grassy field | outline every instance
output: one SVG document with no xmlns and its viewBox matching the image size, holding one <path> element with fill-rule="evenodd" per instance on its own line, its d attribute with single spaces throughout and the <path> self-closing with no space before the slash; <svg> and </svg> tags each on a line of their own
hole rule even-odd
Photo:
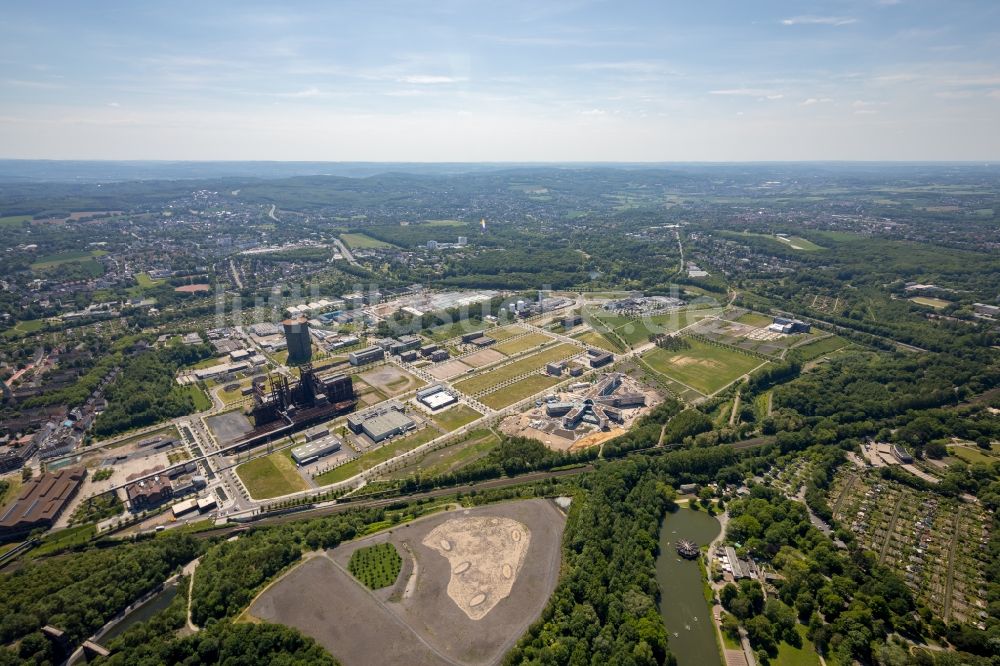
<svg viewBox="0 0 1000 666">
<path fill-rule="evenodd" d="M 402 559 L 393 543 L 383 543 L 360 548 L 353 553 L 348 564 L 348 568 L 352 575 L 368 588 L 373 589 L 380 589 L 393 584 L 399 575 L 402 563 Z"/>
<path fill-rule="evenodd" d="M 334 469 L 317 476 L 315 480 L 319 485 L 326 485 L 348 479 L 378 464 L 397 456 L 406 451 L 413 449 L 434 439 L 441 435 L 436 429 L 427 427 L 417 432 L 395 440 L 373 451 L 364 454 Z"/>
<path fill-rule="evenodd" d="M 773 322 L 773 318 L 754 312 L 747 312 L 736 319 L 737 322 L 757 327 L 765 327 L 769 325 Z"/>
<path fill-rule="evenodd" d="M 659 373 L 676 380 L 706 395 L 714 393 L 742 375 L 752 370 L 762 363 L 760 359 L 725 348 L 719 347 L 688 338 L 689 348 L 676 351 L 668 351 L 658 348 L 646 353 L 643 358 L 649 366 Z"/>
<path fill-rule="evenodd" d="M 298 473 L 293 462 L 284 452 L 277 452 L 240 465 L 236 468 L 236 472 L 254 499 L 266 499 L 280 496 L 307 489 L 308 485 Z"/>
<path fill-rule="evenodd" d="M 521 332 L 525 329 L 515 326 L 506 326 L 493 329 L 488 332 L 487 336 L 501 342 L 522 333 Z"/>
<path fill-rule="evenodd" d="M 143 289 L 151 288 L 159 285 L 163 283 L 163 280 L 154 280 L 145 272 L 141 272 L 134 275 L 138 286 Z"/>
<path fill-rule="evenodd" d="M 615 342 L 614 339 L 610 339 L 595 331 L 588 331 L 572 337 L 591 347 L 595 347 L 613 352 L 619 352 L 623 351 L 620 345 Z"/>
<path fill-rule="evenodd" d="M 512 356 L 532 348 L 537 347 L 553 339 L 540 333 L 530 333 L 519 338 L 496 344 L 492 348 L 508 356 Z"/>
<path fill-rule="evenodd" d="M 982 451 L 975 447 L 955 446 L 948 446 L 948 453 L 958 458 L 969 464 L 982 463 L 988 466 L 999 460 L 995 457 L 987 455 Z"/>
<path fill-rule="evenodd" d="M 425 336 L 438 343 L 462 335 L 484 329 L 487 326 L 481 322 L 474 322 L 466 320 L 463 321 L 440 325 L 427 330 Z"/>
<path fill-rule="evenodd" d="M 459 220 L 443 219 L 438 220 L 427 220 L 423 223 L 428 226 L 439 227 L 449 227 L 466 226 L 467 223 Z"/>
<path fill-rule="evenodd" d="M 363 234 L 347 233 L 343 233 L 339 235 L 343 242 L 347 244 L 350 249 L 372 249 L 394 247 L 390 244 Z"/>
<path fill-rule="evenodd" d="M 909 299 L 911 302 L 936 309 L 941 309 L 946 307 L 951 304 L 950 302 L 942 299 L 927 297 L 914 297 Z"/>
<path fill-rule="evenodd" d="M 796 348 L 794 352 L 804 360 L 811 360 L 817 358 L 848 346 L 850 343 L 846 340 L 838 336 L 831 336 Z"/>
<path fill-rule="evenodd" d="M 798 624 L 796 629 L 801 638 L 802 647 L 797 648 L 785 642 L 781 642 L 779 646 L 778 656 L 771 661 L 772 666 L 815 666 L 819 664 L 819 658 L 811 641 L 806 637 L 807 629 L 804 625 Z"/>
<path fill-rule="evenodd" d="M 22 485 L 22 480 L 20 474 L 14 474 L 6 478 L 8 485 L 7 489 L 4 493 L 0 493 L 0 508 L 4 507 L 9 502 L 13 500 L 18 494 Z"/>
<path fill-rule="evenodd" d="M 505 366 L 477 374 L 454 385 L 456 389 L 468 394 L 475 394 L 518 376 L 542 368 L 548 363 L 558 361 L 580 353 L 580 348 L 567 343 L 560 343 L 542 351 L 522 358 Z"/>
<path fill-rule="evenodd" d="M 446 448 L 429 453 L 413 464 L 392 473 L 391 478 L 399 479 L 406 478 L 417 473 L 427 477 L 439 475 L 457 470 L 483 457 L 500 442 L 500 438 L 488 429 L 478 429 L 468 433 L 466 438 L 459 442 Z"/>
<path fill-rule="evenodd" d="M 639 319 L 631 319 L 601 311 L 595 311 L 591 312 L 599 321 L 591 321 L 595 329 L 610 339 L 614 337 L 606 331 L 612 331 L 616 335 L 621 338 L 631 347 L 638 346 L 647 342 L 651 334 L 660 334 L 674 332 L 706 318 L 717 315 L 721 312 L 721 308 L 703 308 L 699 309 L 685 309 L 674 312 L 661 314 Z"/>
<path fill-rule="evenodd" d="M 479 412 L 464 404 L 454 405 L 446 410 L 432 416 L 432 419 L 441 427 L 450 432 L 477 419 L 482 416 Z"/>
<path fill-rule="evenodd" d="M 34 320 L 26 320 L 20 321 L 13 327 L 7 330 L 3 333 L 4 337 L 11 338 L 15 338 L 22 337 L 41 330 L 45 324 L 45 320 L 40 319 Z"/>
<path fill-rule="evenodd" d="M 194 404 L 195 410 L 199 412 L 207 410 L 211 408 L 213 403 L 201 388 L 194 384 L 190 384 L 181 388 L 191 396 Z"/>
<path fill-rule="evenodd" d="M 480 398 L 482 403 L 494 409 L 501 409 L 542 391 L 560 382 L 560 378 L 537 374 L 528 377 Z"/>
<path fill-rule="evenodd" d="M 32 220 L 31 216 L 27 215 L 17 215 L 15 216 L 10 216 L 0 217 L 0 228 L 5 227 L 12 227 L 21 226 L 23 223 Z"/>
<path fill-rule="evenodd" d="M 816 251 L 825 249 L 806 239 L 797 236 L 781 237 L 775 236 L 774 238 L 779 242 L 786 244 L 793 249 L 805 251 Z"/>
<path fill-rule="evenodd" d="M 51 254 L 41 257 L 35 262 L 31 264 L 31 270 L 42 270 L 67 263 L 78 262 L 85 263 L 108 253 L 103 250 L 94 250 L 92 251 L 74 251 Z"/>
</svg>

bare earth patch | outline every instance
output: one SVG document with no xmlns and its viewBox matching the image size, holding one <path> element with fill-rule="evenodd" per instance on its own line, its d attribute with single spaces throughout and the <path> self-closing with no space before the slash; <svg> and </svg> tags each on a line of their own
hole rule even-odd
<svg viewBox="0 0 1000 666">
<path fill-rule="evenodd" d="M 454 360 L 443 363 L 432 368 L 428 369 L 428 373 L 437 379 L 443 380 L 452 378 L 466 372 L 473 368 L 458 360 Z"/>
<path fill-rule="evenodd" d="M 470 619 L 478 620 L 488 614 L 498 602 L 508 596 L 524 561 L 530 542 L 530 533 L 524 524 L 508 518 L 482 518 L 465 517 L 452 519 L 432 530 L 423 540 L 423 544 L 442 555 L 451 564 L 451 576 L 447 588 L 449 596 Z"/>
<path fill-rule="evenodd" d="M 465 364 L 475 367 L 480 367 L 504 360 L 506 356 L 498 351 L 491 349 L 486 349 L 470 354 L 462 359 Z"/>
</svg>

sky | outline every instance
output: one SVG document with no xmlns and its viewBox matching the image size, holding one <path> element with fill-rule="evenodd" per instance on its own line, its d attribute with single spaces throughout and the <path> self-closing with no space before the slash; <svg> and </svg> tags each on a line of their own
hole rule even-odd
<svg viewBox="0 0 1000 666">
<path fill-rule="evenodd" d="M 51 2 L 5 2 L 0 30 L 0 158 L 66 159 L 406 161 L 571 161 L 1000 160 L 1000 3 L 996 0 L 610 0 L 504 0 L 500 2 L 449 0 L 282 2 Z"/>
</svg>

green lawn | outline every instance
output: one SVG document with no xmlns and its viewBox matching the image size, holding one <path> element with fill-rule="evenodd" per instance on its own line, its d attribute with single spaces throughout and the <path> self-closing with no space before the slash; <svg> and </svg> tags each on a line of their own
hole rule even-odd
<svg viewBox="0 0 1000 666">
<path fill-rule="evenodd" d="M 207 410 L 211 408 L 213 403 L 201 388 L 194 384 L 190 384 L 182 388 L 192 397 L 196 411 L 199 412 Z"/>
<path fill-rule="evenodd" d="M 92 251 L 71 251 L 52 254 L 41 257 L 35 262 L 31 264 L 31 270 L 42 270 L 67 263 L 75 262 L 86 263 L 94 258 L 106 255 L 108 251 L 100 250 L 94 250 Z"/>
<path fill-rule="evenodd" d="M 14 216 L 10 216 L 0 217 L 0 227 L 14 227 L 23 225 L 23 223 L 32 220 L 31 216 L 27 215 L 18 215 Z"/>
<path fill-rule="evenodd" d="M 454 430 L 473 421 L 482 416 L 479 412 L 464 404 L 457 404 L 440 413 L 433 415 L 432 418 L 437 424 L 449 432 Z"/>
<path fill-rule="evenodd" d="M 548 363 L 558 361 L 580 353 L 580 348 L 567 343 L 560 343 L 542 351 L 522 358 L 508 365 L 477 374 L 454 385 L 456 389 L 470 395 L 475 394 L 518 376 L 542 368 Z"/>
<path fill-rule="evenodd" d="M 298 474 L 294 464 L 284 452 L 277 452 L 237 466 L 236 472 L 254 499 L 266 499 L 280 496 L 308 489 L 308 483 Z"/>
<path fill-rule="evenodd" d="M 757 327 L 765 327 L 769 325 L 773 322 L 773 318 L 765 315 L 753 312 L 747 312 L 736 319 L 737 322 Z"/>
<path fill-rule="evenodd" d="M 423 223 L 428 226 L 441 227 L 445 227 L 466 226 L 467 223 L 459 220 L 443 219 L 438 220 L 427 220 Z"/>
<path fill-rule="evenodd" d="M 488 332 L 487 336 L 501 342 L 522 333 L 524 329 L 517 326 L 506 326 L 493 329 Z"/>
<path fill-rule="evenodd" d="M 366 547 L 360 548 L 353 553 L 348 564 L 348 568 L 352 575 L 370 589 L 380 589 L 392 585 L 398 577 L 401 569 L 402 559 L 392 543 L 382 543 Z"/>
<path fill-rule="evenodd" d="M 530 333 L 519 338 L 496 344 L 492 348 L 508 356 L 516 355 L 529 349 L 537 347 L 551 340 L 551 337 L 538 333 Z"/>
<path fill-rule="evenodd" d="M 783 641 L 779 646 L 778 656 L 770 662 L 774 666 L 815 666 L 820 663 L 818 656 L 813 645 L 806 636 L 807 628 L 800 624 L 795 627 L 801 638 L 802 648 L 797 648 Z"/>
<path fill-rule="evenodd" d="M 432 340 L 439 343 L 458 336 L 484 329 L 487 324 L 466 320 L 440 325 L 426 330 L 424 334 Z"/>
<path fill-rule="evenodd" d="M 996 457 L 988 456 L 984 452 L 973 446 L 948 446 L 948 453 L 960 459 L 969 464 L 982 463 L 989 466 L 998 460 Z"/>
<path fill-rule="evenodd" d="M 362 455 L 334 469 L 317 476 L 315 480 L 319 485 L 327 485 L 348 479 L 372 467 L 428 442 L 441 435 L 435 428 L 427 427 L 413 434 L 395 440 L 386 445 Z"/>
<path fill-rule="evenodd" d="M 501 409 L 540 392 L 560 382 L 560 378 L 537 374 L 528 377 L 480 398 L 482 403 L 494 409 Z"/>
<path fill-rule="evenodd" d="M 791 236 L 787 237 L 783 240 L 781 237 L 775 236 L 775 239 L 779 242 L 787 244 L 790 247 L 797 250 L 808 251 L 816 251 L 825 249 L 806 239 L 796 236 Z"/>
<path fill-rule="evenodd" d="M 832 336 L 795 348 L 794 352 L 804 360 L 811 360 L 841 349 L 849 345 L 848 341 L 838 336 Z"/>
<path fill-rule="evenodd" d="M 4 493 L 0 493 L 0 508 L 3 508 L 8 502 L 13 500 L 18 494 L 22 485 L 22 480 L 20 474 L 14 474 L 6 478 L 8 484 L 7 489 Z"/>
<path fill-rule="evenodd" d="M 601 334 L 595 331 L 588 331 L 572 337 L 591 347 L 595 347 L 616 353 L 623 351 L 622 347 L 612 338 L 608 338 Z"/>
<path fill-rule="evenodd" d="M 725 348 L 712 345 L 690 338 L 685 338 L 690 344 L 690 348 L 674 351 L 657 348 L 643 355 L 645 362 L 656 371 L 687 385 L 705 395 L 714 393 L 742 375 L 747 373 L 763 363 L 760 359 Z"/>
<path fill-rule="evenodd" d="M 350 249 L 372 249 L 394 247 L 390 244 L 363 234 L 351 233 L 343 233 L 339 235 L 343 242 L 347 244 Z"/>
<path fill-rule="evenodd" d="M 154 280 L 145 272 L 141 272 L 134 275 L 138 286 L 143 289 L 151 288 L 163 284 L 164 280 Z"/>
</svg>

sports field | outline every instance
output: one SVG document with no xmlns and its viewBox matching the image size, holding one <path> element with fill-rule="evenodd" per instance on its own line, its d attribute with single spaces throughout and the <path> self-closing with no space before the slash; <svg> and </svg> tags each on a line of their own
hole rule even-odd
<svg viewBox="0 0 1000 666">
<path fill-rule="evenodd" d="M 506 355 L 511 356 L 541 345 L 551 340 L 548 336 L 538 333 L 530 333 L 519 338 L 496 344 L 491 348 Z"/>
<path fill-rule="evenodd" d="M 394 247 L 390 244 L 363 234 L 349 233 L 343 233 L 339 235 L 343 242 L 347 244 L 350 249 L 372 249 Z"/>
<path fill-rule="evenodd" d="M 453 386 L 458 390 L 470 395 L 489 389 L 501 383 L 543 367 L 548 363 L 557 361 L 582 353 L 580 348 L 567 343 L 560 343 L 537 353 L 524 357 L 508 365 L 477 374 L 470 378 L 457 383 Z"/>
<path fill-rule="evenodd" d="M 308 485 L 298 473 L 293 462 L 287 454 L 282 451 L 265 456 L 240 465 L 236 468 L 236 472 L 246 487 L 251 496 L 256 499 L 264 499 L 276 497 L 307 489 Z"/>
<path fill-rule="evenodd" d="M 722 347 L 707 344 L 695 339 L 685 338 L 690 344 L 690 348 L 674 351 L 657 348 L 643 355 L 644 361 L 654 370 L 692 388 L 705 395 L 709 395 L 721 389 L 737 378 L 749 372 L 763 363 L 760 359 Z"/>
<path fill-rule="evenodd" d="M 911 301 L 917 304 L 937 309 L 941 309 L 951 304 L 950 302 L 942 299 L 927 297 L 914 297 L 909 299 Z"/>
<path fill-rule="evenodd" d="M 560 378 L 539 374 L 535 374 L 480 398 L 482 403 L 494 409 L 501 409 L 542 391 L 560 382 Z"/>
</svg>

